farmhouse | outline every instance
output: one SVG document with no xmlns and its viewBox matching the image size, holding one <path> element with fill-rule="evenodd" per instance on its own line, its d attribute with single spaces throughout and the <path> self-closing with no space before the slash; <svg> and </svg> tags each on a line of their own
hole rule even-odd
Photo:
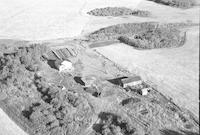
<svg viewBox="0 0 200 135">
<path fill-rule="evenodd" d="M 67 60 L 64 60 L 64 62 L 63 60 L 59 66 L 59 72 L 71 72 L 75 69 L 74 68 L 71 62 Z"/>
<path fill-rule="evenodd" d="M 142 83 L 141 77 L 139 76 L 133 76 L 135 77 L 131 77 L 125 78 L 121 80 L 122 84 L 122 85 L 124 88 L 128 86 L 133 86 L 138 85 Z"/>
</svg>

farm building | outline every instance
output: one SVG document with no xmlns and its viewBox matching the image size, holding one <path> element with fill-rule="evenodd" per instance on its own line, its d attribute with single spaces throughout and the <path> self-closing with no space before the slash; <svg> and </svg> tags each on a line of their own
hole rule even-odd
<svg viewBox="0 0 200 135">
<path fill-rule="evenodd" d="M 128 86 L 133 86 L 137 85 L 142 84 L 142 80 L 140 76 L 135 76 L 131 77 L 125 78 L 121 80 L 122 84 L 122 85 L 124 88 Z"/>
<path fill-rule="evenodd" d="M 61 65 L 62 61 L 58 59 L 49 59 L 48 58 L 47 63 L 50 67 L 55 69 L 58 70 L 59 70 L 59 66 Z"/>
<path fill-rule="evenodd" d="M 74 69 L 72 62 L 70 62 L 70 61 L 66 59 L 67 60 L 61 60 L 58 59 L 54 60 L 48 60 L 47 62 L 50 67 L 55 69 L 58 70 L 60 71 L 58 72 L 72 72 Z"/>
<path fill-rule="evenodd" d="M 73 48 L 61 48 L 63 49 L 58 49 L 49 51 L 47 55 L 48 55 L 48 59 L 54 60 L 58 59 L 61 60 L 65 60 L 70 57 L 74 57 L 78 54 L 77 53 Z"/>
<path fill-rule="evenodd" d="M 137 92 L 141 95 L 146 95 L 153 89 L 149 88 L 142 88 L 144 89 L 141 89 Z"/>
<path fill-rule="evenodd" d="M 122 79 L 129 78 L 127 77 L 120 77 L 116 78 L 108 80 L 110 83 L 121 86 L 123 87 L 122 80 Z"/>
<path fill-rule="evenodd" d="M 63 60 L 59 66 L 59 72 L 71 72 L 75 69 L 74 68 L 71 62 L 67 60 L 64 60 L 64 62 Z"/>
<path fill-rule="evenodd" d="M 48 57 L 49 60 L 54 60 L 58 59 L 56 55 L 51 51 L 50 51 L 47 53 Z"/>
<path fill-rule="evenodd" d="M 77 76 L 74 77 L 75 82 L 80 84 L 81 85 L 85 86 L 85 82 L 83 81 L 81 77 Z"/>
</svg>

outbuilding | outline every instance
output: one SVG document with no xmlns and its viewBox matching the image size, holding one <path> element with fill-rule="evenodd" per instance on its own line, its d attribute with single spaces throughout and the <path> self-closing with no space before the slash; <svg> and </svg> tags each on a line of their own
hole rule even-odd
<svg viewBox="0 0 200 135">
<path fill-rule="evenodd" d="M 59 72 L 73 72 L 74 70 L 74 68 L 72 62 L 68 61 L 69 60 L 64 60 L 64 62 L 63 60 L 59 66 Z"/>
<path fill-rule="evenodd" d="M 144 96 L 148 94 L 152 89 L 150 88 L 145 88 L 138 90 L 138 92 L 139 94 Z"/>
<path fill-rule="evenodd" d="M 126 78 L 125 78 L 121 80 L 122 84 L 122 85 L 124 88 L 128 86 L 135 86 L 141 84 L 142 84 L 142 80 L 140 76 L 134 76 Z"/>
</svg>

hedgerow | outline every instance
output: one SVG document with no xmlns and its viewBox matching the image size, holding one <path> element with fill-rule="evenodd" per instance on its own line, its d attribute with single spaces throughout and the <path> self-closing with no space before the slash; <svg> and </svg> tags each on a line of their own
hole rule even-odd
<svg viewBox="0 0 200 135">
<path fill-rule="evenodd" d="M 114 17 L 119 16 L 130 15 L 143 17 L 147 17 L 151 16 L 151 13 L 149 11 L 139 10 L 133 10 L 128 8 L 122 7 L 107 7 L 103 8 L 97 8 L 92 10 L 88 12 L 87 13 L 87 14 L 95 16 L 116 16 Z"/>
</svg>

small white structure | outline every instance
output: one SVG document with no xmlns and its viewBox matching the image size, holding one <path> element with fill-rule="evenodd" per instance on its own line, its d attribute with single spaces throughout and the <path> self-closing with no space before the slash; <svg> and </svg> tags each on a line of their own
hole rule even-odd
<svg viewBox="0 0 200 135">
<path fill-rule="evenodd" d="M 64 61 L 63 61 L 59 67 L 59 72 L 73 72 L 74 70 L 74 68 L 71 62 L 66 60 Z"/>
<path fill-rule="evenodd" d="M 122 85 L 124 88 L 128 86 L 135 86 L 143 83 L 142 82 L 142 81 L 140 76 L 133 76 L 135 77 L 131 77 L 125 78 L 121 80 L 122 84 Z"/>
<path fill-rule="evenodd" d="M 150 92 L 151 88 L 144 88 L 140 90 L 139 89 L 139 94 L 144 95 L 146 95 Z"/>
<path fill-rule="evenodd" d="M 65 85 L 64 87 L 63 85 L 62 90 L 66 90 Z"/>
</svg>

